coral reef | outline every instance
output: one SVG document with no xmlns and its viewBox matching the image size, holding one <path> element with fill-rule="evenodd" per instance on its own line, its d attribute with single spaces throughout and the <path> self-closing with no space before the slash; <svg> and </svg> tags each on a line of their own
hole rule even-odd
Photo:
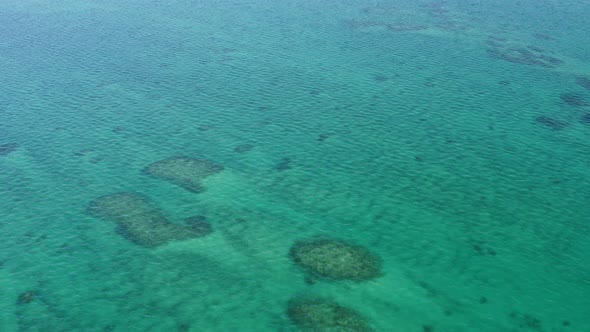
<svg viewBox="0 0 590 332">
<path fill-rule="evenodd" d="M 484 256 L 496 256 L 497 254 L 496 250 L 494 249 L 488 244 L 484 241 L 474 240 L 470 240 L 472 241 L 471 246 L 473 250 L 477 255 Z"/>
<path fill-rule="evenodd" d="M 159 210 L 148 198 L 138 194 L 124 192 L 103 196 L 96 199 L 91 202 L 88 207 L 88 212 L 95 217 L 106 220 L 113 221 L 117 224 L 117 232 L 129 240 L 139 245 L 151 248 L 161 245 L 174 240 L 182 240 L 204 236 L 211 231 L 204 231 L 202 226 L 199 227 L 179 225 L 168 221 Z"/>
<path fill-rule="evenodd" d="M 253 149 L 254 147 L 254 145 L 248 144 L 242 144 L 240 145 L 239 145 L 234 148 L 234 152 L 239 153 L 244 153 L 249 151 Z"/>
<path fill-rule="evenodd" d="M 291 321 L 300 328 L 307 331 L 364 332 L 373 331 L 368 322 L 363 316 L 354 310 L 340 305 L 333 301 L 322 298 L 297 298 L 289 301 L 288 305 L 287 314 Z"/>
<path fill-rule="evenodd" d="M 192 230 L 197 236 L 201 237 L 205 236 L 209 234 L 213 231 L 211 224 L 206 220 L 206 217 L 202 216 L 194 216 L 185 219 L 185 222 Z"/>
<path fill-rule="evenodd" d="M 547 34 L 543 33 L 536 33 L 532 35 L 537 39 L 546 41 L 551 40 L 555 40 L 555 38 Z"/>
<path fill-rule="evenodd" d="M 17 143 L 8 143 L 4 144 L 0 144 L 0 156 L 3 155 L 7 155 L 12 152 L 16 150 L 19 146 L 19 144 Z"/>
<path fill-rule="evenodd" d="M 512 42 L 508 42 L 506 39 L 493 36 L 490 36 L 486 42 L 487 46 L 488 46 L 487 51 L 491 57 L 515 63 L 530 65 L 553 68 L 563 63 L 562 60 L 548 54 L 549 52 L 537 47 L 530 45 L 526 46 L 522 46 Z"/>
<path fill-rule="evenodd" d="M 434 326 L 430 325 L 423 325 L 423 331 L 426 332 L 433 332 L 434 330 Z"/>
<path fill-rule="evenodd" d="M 529 65 L 533 65 L 545 67 L 555 67 L 561 64 L 563 61 L 557 58 L 547 55 L 541 54 L 523 47 L 510 47 L 506 48 L 488 48 L 488 53 L 491 57 L 501 59 L 510 62 Z"/>
<path fill-rule="evenodd" d="M 288 170 L 292 168 L 291 163 L 292 163 L 292 159 L 288 157 L 285 157 L 273 168 L 278 171 L 283 171 Z"/>
<path fill-rule="evenodd" d="M 559 130 L 563 129 L 568 126 L 567 125 L 566 123 L 556 119 L 546 116 L 539 116 L 535 118 L 535 122 L 536 122 L 549 128 L 550 129 L 555 130 Z"/>
<path fill-rule="evenodd" d="M 389 80 L 390 79 L 386 76 L 382 75 L 376 75 L 373 77 L 374 81 L 379 82 L 384 82 Z"/>
<path fill-rule="evenodd" d="M 197 128 L 201 131 L 207 131 L 215 127 L 212 125 L 201 125 Z"/>
<path fill-rule="evenodd" d="M 19 295 L 17 301 L 18 304 L 27 304 L 31 302 L 37 297 L 38 293 L 35 291 L 28 290 L 20 294 Z"/>
<path fill-rule="evenodd" d="M 588 104 L 584 99 L 583 97 L 575 93 L 562 93 L 560 96 L 561 100 L 567 104 L 571 106 L 579 107 L 588 105 Z"/>
<path fill-rule="evenodd" d="M 329 138 L 330 136 L 331 138 L 331 134 L 323 133 L 319 135 L 318 136 L 317 140 L 320 142 L 322 142 Z"/>
<path fill-rule="evenodd" d="M 539 331 L 543 331 L 542 323 L 539 319 L 528 314 L 525 314 L 513 311 L 509 315 L 514 321 L 518 327 L 523 328 L 527 328 L 533 330 Z"/>
<path fill-rule="evenodd" d="M 586 89 L 590 90 L 590 78 L 586 77 L 577 77 L 576 79 L 576 83 Z"/>
<path fill-rule="evenodd" d="M 427 29 L 428 27 L 424 25 L 409 24 L 403 23 L 398 23 L 396 24 L 386 24 L 385 27 L 386 27 L 388 31 L 397 32 L 411 32 L 423 30 Z"/>
<path fill-rule="evenodd" d="M 218 165 L 208 160 L 198 159 L 182 156 L 173 157 L 152 163 L 144 169 L 145 173 L 153 177 L 167 181 L 177 185 L 191 192 L 198 193 L 206 190 L 201 184 L 202 180 L 223 170 L 223 166 Z"/>
<path fill-rule="evenodd" d="M 91 148 L 85 148 L 87 149 L 83 149 L 74 153 L 75 156 L 77 156 L 81 157 L 89 154 L 93 152 L 95 150 Z"/>
<path fill-rule="evenodd" d="M 294 262 L 307 272 L 314 276 L 334 280 L 348 280 L 361 281 L 373 279 L 381 276 L 381 259 L 363 247 L 351 244 L 338 239 L 314 239 L 298 241 L 290 248 L 290 256 Z"/>
<path fill-rule="evenodd" d="M 385 29 L 392 32 L 411 32 L 423 30 L 427 29 L 427 26 L 423 25 L 412 24 L 408 24 L 404 22 L 400 23 L 389 23 L 377 21 L 365 20 L 354 20 L 343 20 L 342 22 L 345 27 L 352 29 L 357 29 L 378 28 Z"/>
<path fill-rule="evenodd" d="M 584 115 L 580 118 L 580 122 L 584 124 L 590 124 L 590 113 L 588 113 Z"/>
</svg>

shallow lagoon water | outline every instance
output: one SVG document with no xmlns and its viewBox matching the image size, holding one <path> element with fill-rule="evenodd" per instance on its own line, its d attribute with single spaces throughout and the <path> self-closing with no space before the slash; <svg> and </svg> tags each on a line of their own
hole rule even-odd
<svg viewBox="0 0 590 332">
<path fill-rule="evenodd" d="M 359 313 L 374 331 L 590 331 L 590 143 L 590 89 L 584 83 L 590 76 L 590 52 L 586 35 L 590 6 L 582 1 L 494 1 L 485 3 L 465 1 L 334 1 L 146 1 L 24 0 L 16 3 L 0 0 L 0 73 L 4 80 L 0 90 L 0 331 L 296 331 L 300 329 L 288 315 L 288 303 L 295 298 L 324 298 Z M 203 216 L 213 231 L 205 236 L 147 248 L 125 238 L 114 222 L 88 214 L 89 203 L 101 196 L 128 192 L 146 196 L 169 222 L 183 224 L 188 217 Z M 381 258 L 381 276 L 363 281 L 331 280 L 309 276 L 288 254 L 295 242 L 317 237 L 339 239 L 365 248 Z M 208 160 L 224 169 L 200 180 L 203 190 L 196 193 L 143 172 L 148 165 L 177 156 Z"/>
</svg>

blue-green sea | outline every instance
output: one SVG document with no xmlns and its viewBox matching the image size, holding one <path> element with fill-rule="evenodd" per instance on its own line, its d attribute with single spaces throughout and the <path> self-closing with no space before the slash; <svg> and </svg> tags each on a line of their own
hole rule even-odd
<svg viewBox="0 0 590 332">
<path fill-rule="evenodd" d="M 417 0 L 278 0 L 0 0 L 0 332 L 270 331 L 487 332 L 590 332 L 590 2 L 581 0 Z M 302 243 L 330 243 L 310 253 L 319 256 L 297 260 Z M 329 275 L 329 271 L 345 272 L 353 262 L 353 275 Z"/>
</svg>

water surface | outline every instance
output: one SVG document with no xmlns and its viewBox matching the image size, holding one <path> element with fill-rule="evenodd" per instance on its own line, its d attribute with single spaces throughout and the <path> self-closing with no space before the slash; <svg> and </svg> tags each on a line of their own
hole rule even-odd
<svg viewBox="0 0 590 332">
<path fill-rule="evenodd" d="M 358 312 L 374 331 L 590 331 L 590 46 L 587 42 L 590 6 L 586 1 L 319 1 L 59 0 L 0 1 L 0 225 L 0 331 L 300 331 L 286 310 L 293 298 L 322 297 Z M 288 254 L 295 242 L 316 237 L 339 239 L 365 248 L 380 258 L 382 275 L 367 281 L 331 280 L 308 275 Z M 151 247 L 136 239 L 135 216 L 126 214 L 117 222 L 88 213 L 89 203 L 115 193 L 135 193 L 146 199 L 169 225 L 186 225 L 185 220 L 207 220 L 212 232 L 190 239 L 171 238 Z M 200 191 L 146 173 L 148 165 L 177 156 L 205 160 L 221 167 L 199 179 Z"/>
</svg>

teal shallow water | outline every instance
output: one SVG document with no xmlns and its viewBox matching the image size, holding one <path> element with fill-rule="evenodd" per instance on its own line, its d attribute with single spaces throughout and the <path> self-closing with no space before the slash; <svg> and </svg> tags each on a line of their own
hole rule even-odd
<svg viewBox="0 0 590 332">
<path fill-rule="evenodd" d="M 0 74 L 0 191 L 0 331 L 298 331 L 287 315 L 287 302 L 296 296 L 323 296 L 361 313 L 376 331 L 590 331 L 590 185 L 590 92 L 582 79 L 590 76 L 590 50 L 585 42 L 590 6 L 586 3 L 494 1 L 492 5 L 465 1 L 429 2 L 346 1 L 341 3 L 234 1 L 27 1 L 1 1 Z M 213 228 L 211 235 L 147 249 L 117 234 L 115 223 L 95 218 L 85 211 L 92 200 L 116 192 L 138 192 L 152 199 L 172 223 L 196 215 L 205 215 Z M 364 282 L 309 280 L 289 256 L 289 249 L 298 240 L 320 235 L 342 239 L 365 247 L 381 257 L 383 276 Z M 208 159 L 224 167 L 223 171 L 202 181 L 207 191 L 196 194 L 141 172 L 152 162 L 179 155 Z"/>
</svg>

